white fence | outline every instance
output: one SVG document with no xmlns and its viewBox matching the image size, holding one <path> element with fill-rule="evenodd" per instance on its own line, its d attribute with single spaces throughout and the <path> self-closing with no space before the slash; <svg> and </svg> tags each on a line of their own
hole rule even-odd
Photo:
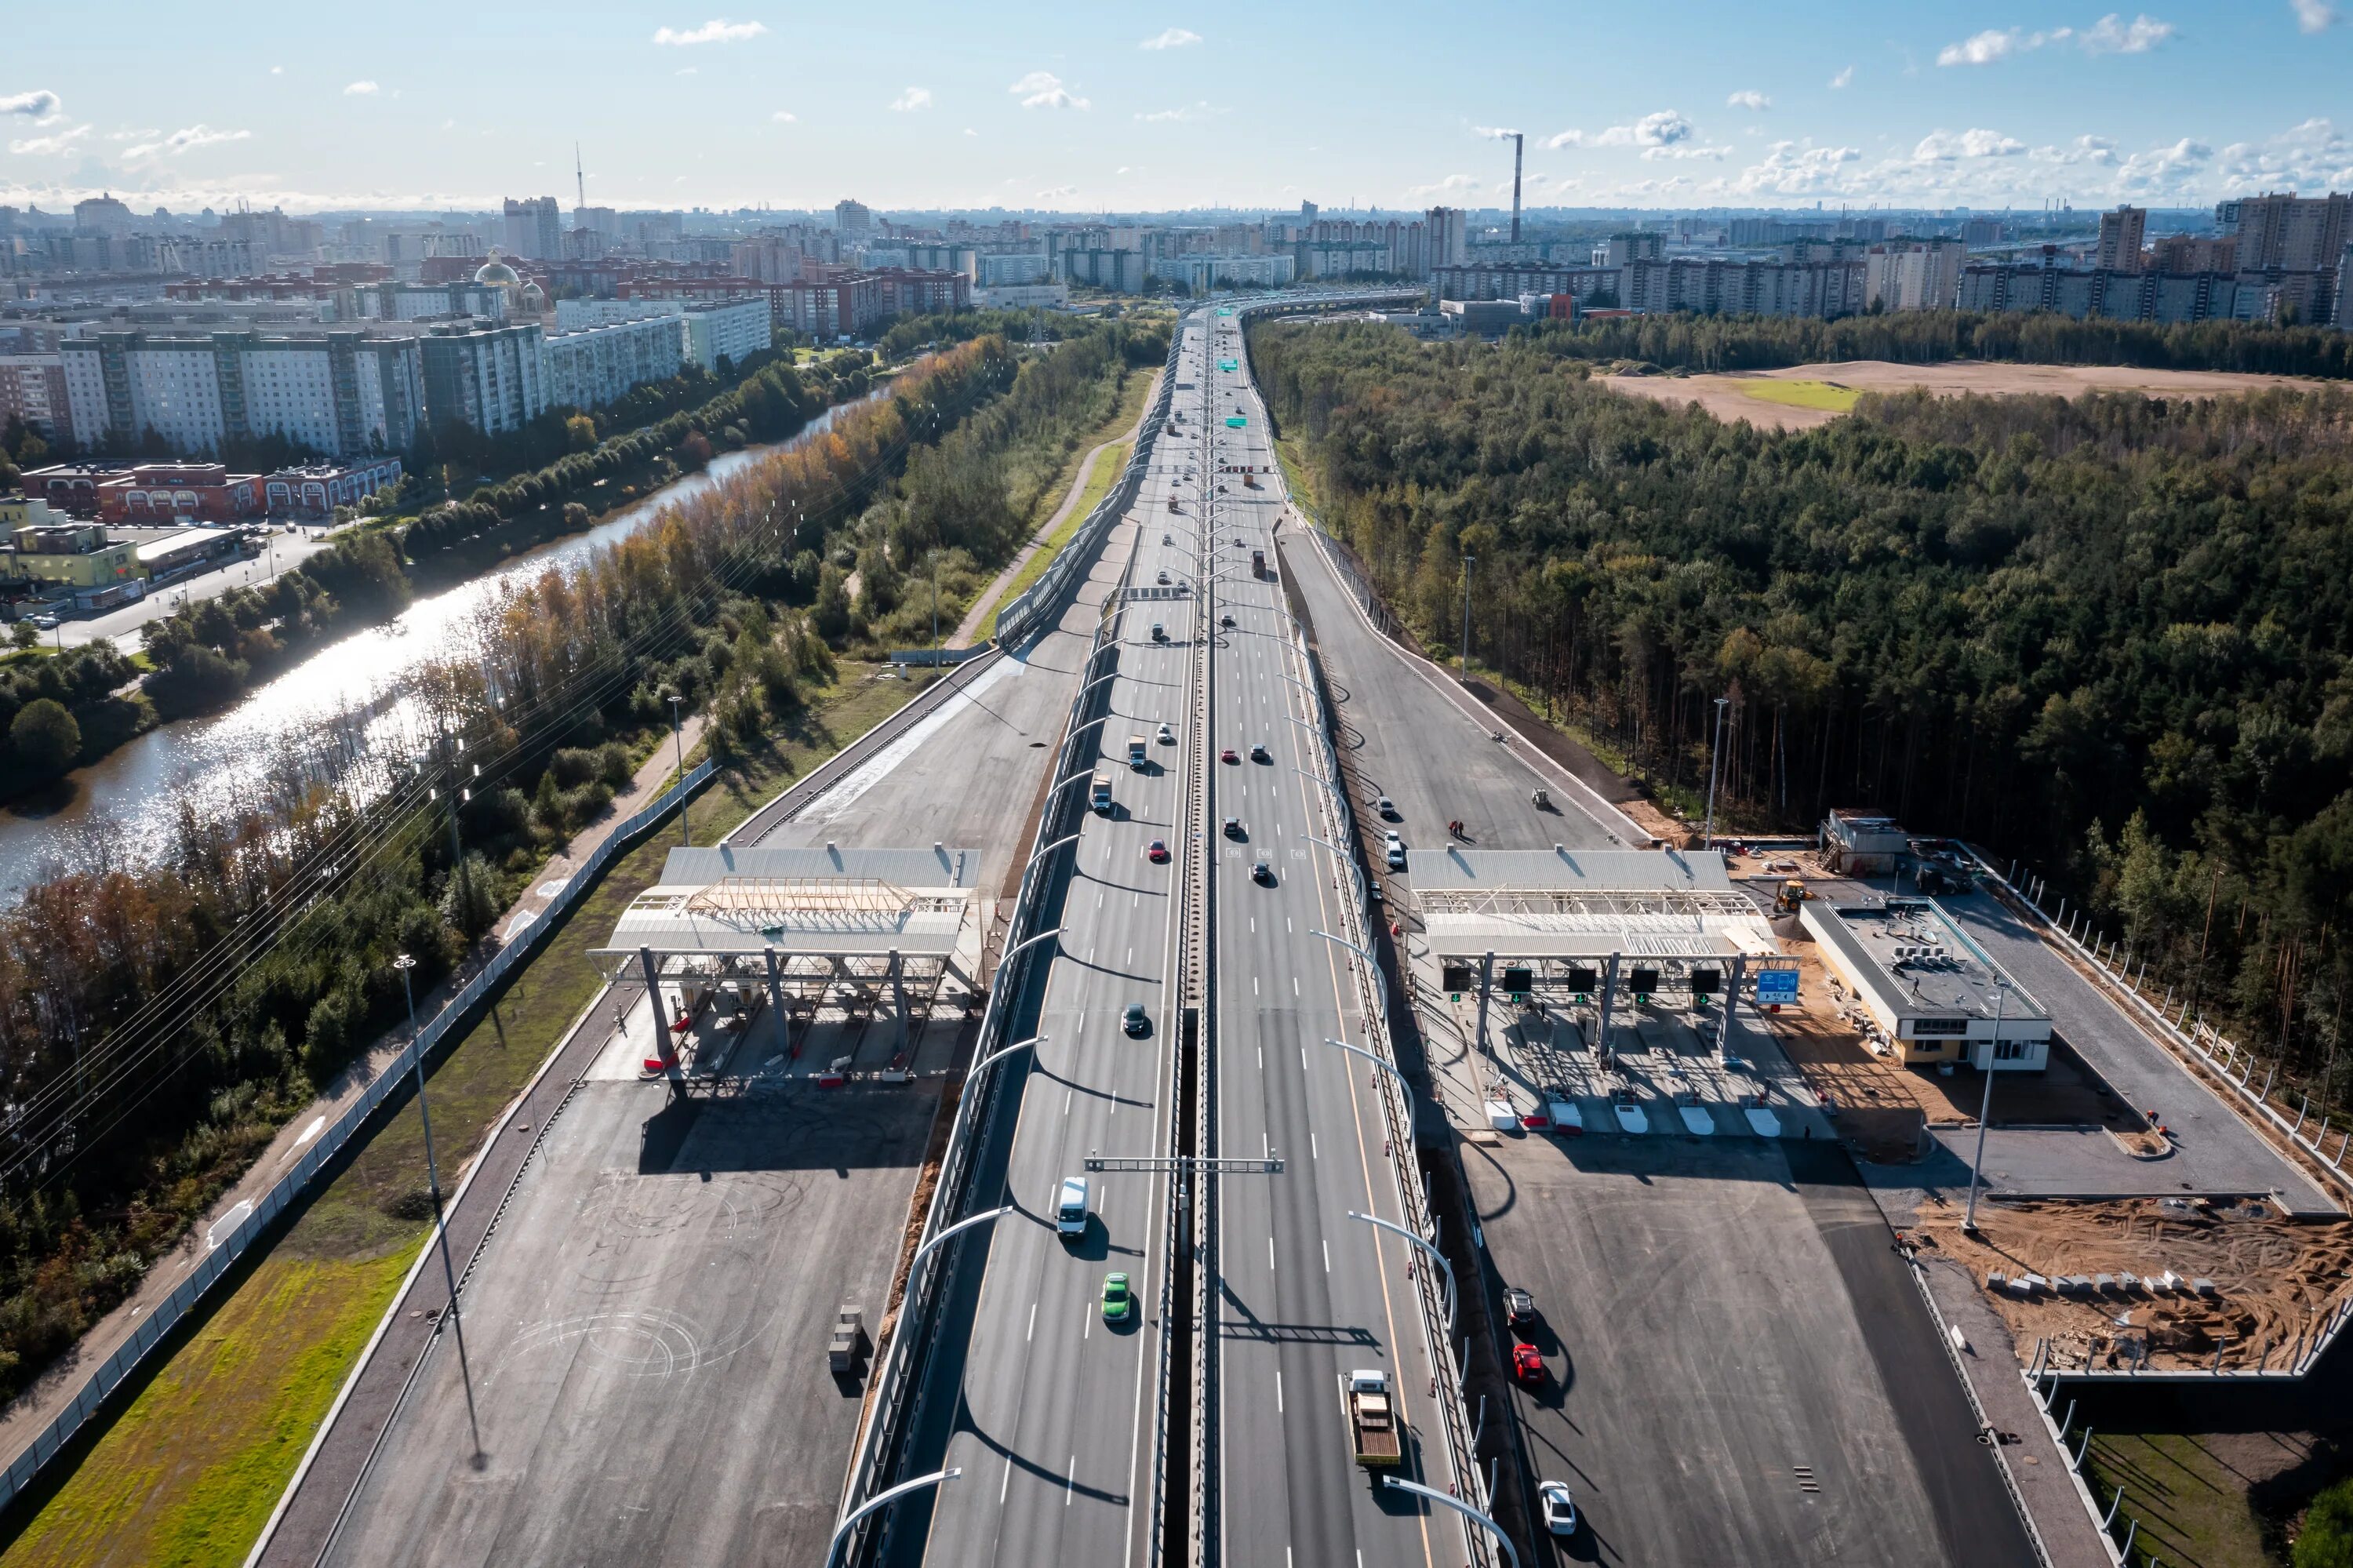
<svg viewBox="0 0 2353 1568">
<path fill-rule="evenodd" d="M 60 1411 L 8 1465 L 0 1484 L 0 1507 L 15 1498 L 100 1410 L 107 1398 L 139 1370 L 160 1343 L 200 1306 L 206 1295 L 364 1129 L 377 1109 L 411 1087 L 418 1054 L 427 1056 L 469 1016 L 470 1010 L 501 985 L 515 968 L 528 959 L 572 906 L 594 886 L 599 873 L 645 831 L 699 791 L 716 770 L 708 758 L 671 789 L 618 826 L 571 877 L 561 893 L 516 939 L 508 943 L 429 1021 L 318 1138 L 222 1241 L 211 1246 L 194 1270 L 113 1353 L 90 1372 L 71 1404 Z"/>
</svg>

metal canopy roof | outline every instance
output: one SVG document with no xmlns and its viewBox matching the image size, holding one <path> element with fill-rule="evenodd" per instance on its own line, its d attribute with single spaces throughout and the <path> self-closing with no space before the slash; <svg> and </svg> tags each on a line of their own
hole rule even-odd
<svg viewBox="0 0 2353 1568">
<path fill-rule="evenodd" d="M 1492 953 L 1516 958 L 1604 959 L 1612 954 L 1660 959 L 1697 959 L 1777 956 L 1779 950 L 1764 912 L 1732 884 L 1719 855 L 1665 851 L 1483 851 L 1450 845 L 1443 855 L 1414 863 L 1417 908 L 1432 950 L 1448 959 Z"/>
<path fill-rule="evenodd" d="M 774 948 L 780 954 L 877 958 L 896 951 L 907 961 L 944 961 L 955 952 L 975 893 L 965 879 L 977 865 L 977 854 L 935 846 L 932 851 L 839 849 L 829 845 L 820 849 L 721 848 L 671 850 L 660 883 L 638 895 L 622 914 L 606 945 L 591 951 L 605 956 L 649 948 L 659 954 L 755 955 Z"/>
</svg>

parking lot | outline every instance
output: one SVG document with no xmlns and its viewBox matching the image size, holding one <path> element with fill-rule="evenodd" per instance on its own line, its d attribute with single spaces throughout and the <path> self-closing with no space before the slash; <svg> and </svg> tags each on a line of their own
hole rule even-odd
<svg viewBox="0 0 2353 1568">
<path fill-rule="evenodd" d="M 1566 1559 L 1623 1564 L 1779 1563 L 2017 1565 L 2032 1558 L 1968 1407 L 1883 1224 L 1835 1147 L 1761 1139 L 1530 1136 L 1465 1146 L 1461 1153 L 1494 1269 L 1535 1295 L 1542 1319 L 1528 1336 L 1545 1355 L 1545 1385 L 1514 1394 L 1536 1478 L 1566 1481 L 1586 1519 L 1565 1547 Z"/>
</svg>

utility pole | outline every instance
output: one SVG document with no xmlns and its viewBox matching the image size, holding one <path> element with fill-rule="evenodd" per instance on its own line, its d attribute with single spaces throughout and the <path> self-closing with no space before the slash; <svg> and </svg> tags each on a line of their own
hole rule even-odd
<svg viewBox="0 0 2353 1568">
<path fill-rule="evenodd" d="M 1719 764 L 1722 722 L 1729 699 L 1726 695 L 1715 698 L 1715 716 L 1711 753 L 1711 768 L 1703 849 L 1712 847 L 1715 796 Z"/>
<path fill-rule="evenodd" d="M 681 715 L 682 696 L 673 692 L 669 697 L 673 712 L 673 733 L 678 782 L 682 787 L 684 776 L 682 754 L 682 735 Z M 681 799 L 680 805 L 682 846 L 691 847 L 691 832 L 685 801 Z"/>
<path fill-rule="evenodd" d="M 1467 683 L 1467 664 L 1471 599 L 1471 576 L 1476 556 L 1465 554 L 1463 557 L 1463 599 L 1461 634 L 1461 650 L 1460 659 L 1460 678 Z"/>
<path fill-rule="evenodd" d="M 1974 1213 L 1980 1179 L 1995 1067 L 1998 1059 L 2007 984 L 1997 975 L 1996 980 L 1996 1004 L 1993 1038 L 1989 1046 L 1985 1074 L 1986 1077 L 1978 1134 L 1963 1226 L 1964 1234 L 1975 1234 Z"/>
</svg>

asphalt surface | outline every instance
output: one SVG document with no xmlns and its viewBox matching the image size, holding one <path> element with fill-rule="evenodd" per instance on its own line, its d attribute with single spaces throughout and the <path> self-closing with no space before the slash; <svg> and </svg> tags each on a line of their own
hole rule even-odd
<svg viewBox="0 0 2353 1568">
<path fill-rule="evenodd" d="M 1084 815 L 1076 844 L 1057 857 L 1053 898 L 1064 935 L 1012 1019 L 1013 1038 L 1042 1037 L 997 1068 L 1012 1081 L 975 1174 L 968 1213 L 1009 1203 L 1015 1210 L 960 1248 L 913 1412 L 905 1471 L 960 1467 L 962 1478 L 900 1505 L 883 1537 L 886 1561 L 947 1564 L 1139 1562 L 1149 1543 L 1166 1177 L 1155 1172 L 1085 1172 L 1087 1157 L 1160 1154 L 1177 1020 L 1171 990 L 1175 863 L 1146 858 L 1154 840 L 1178 854 L 1191 662 L 1202 653 L 1194 597 L 1176 591 L 1194 573 L 1190 517 L 1167 509 L 1171 492 L 1190 493 L 1165 436 L 1130 516 L 1117 524 L 1064 624 L 1093 630 L 1097 608 L 1124 587 L 1161 597 L 1133 599 L 1122 611 L 1105 716 L 1092 732 L 1113 795 L 1109 811 Z M 950 792 L 985 789 L 987 746 L 1015 747 L 1016 736 L 987 734 L 967 747 L 941 736 L 925 753 Z M 1060 1184 L 1072 1175 L 1087 1178 L 1089 1215 L 1083 1234 L 1064 1237 L 1054 1224 Z M 1101 1312 L 1104 1278 L 1124 1272 L 1138 1304 L 1126 1321 L 1108 1322 Z M 1052 754 L 1072 687 L 1060 680 L 1050 714 L 1037 717 L 1035 758 Z M 1131 1037 L 1121 1016 L 1131 1003 L 1145 1008 L 1149 1032 Z M 1075 673 L 1086 657 L 1074 631 L 1055 666 Z M 976 799 L 940 804 L 944 812 L 1002 811 L 1005 806 Z M 1146 765 L 1129 766 L 1130 736 L 1144 737 Z M 1086 775 L 1075 773 L 1065 788 L 1086 791 Z"/>
<path fill-rule="evenodd" d="M 1224 332 L 1202 382 L 1209 461 L 1226 493 L 1212 497 L 1208 611 L 1236 622 L 1220 632 L 1212 665 L 1212 753 L 1231 747 L 1240 759 L 1213 765 L 1210 820 L 1239 819 L 1240 837 L 1214 829 L 1217 1154 L 1247 1160 L 1272 1149 L 1287 1160 L 1282 1175 L 1221 1177 L 1217 1191 L 1221 1561 L 1229 1563 L 1429 1564 L 1461 1561 L 1461 1523 L 1375 1489 L 1355 1463 L 1339 1391 L 1340 1374 L 1358 1368 L 1387 1370 L 1407 1429 L 1406 1476 L 1444 1489 L 1452 1478 L 1406 1243 L 1348 1217 L 1353 1210 L 1403 1223 L 1398 1184 L 1369 1067 L 1323 1041 L 1366 1042 L 1360 995 L 1345 950 L 1314 934 L 1342 929 L 1346 869 L 1304 834 L 1331 835 L 1314 798 L 1323 762 L 1279 582 L 1250 575 L 1252 549 L 1279 570 L 1271 531 L 1283 509 L 1280 472 L 1258 473 L 1259 490 L 1216 468 L 1275 468 L 1261 405 L 1243 373 L 1219 373 L 1214 359 L 1240 355 L 1238 334 Z M 1272 886 L 1253 881 L 1251 864 L 1262 855 L 1272 868 Z"/>
<path fill-rule="evenodd" d="M 1525 1336 L 1546 1357 L 1545 1384 L 1514 1389 L 1529 1460 L 1539 1478 L 1567 1482 L 1586 1520 L 1578 1535 L 1553 1543 L 1566 1560 L 1635 1564 L 1741 1563 L 2016 1564 L 2032 1556 L 1885 1225 L 1835 1149 L 1748 1139 L 1514 1138 L 1462 1150 L 1464 1164 L 1502 1282 L 1531 1289 L 1542 1319 Z"/>
</svg>

